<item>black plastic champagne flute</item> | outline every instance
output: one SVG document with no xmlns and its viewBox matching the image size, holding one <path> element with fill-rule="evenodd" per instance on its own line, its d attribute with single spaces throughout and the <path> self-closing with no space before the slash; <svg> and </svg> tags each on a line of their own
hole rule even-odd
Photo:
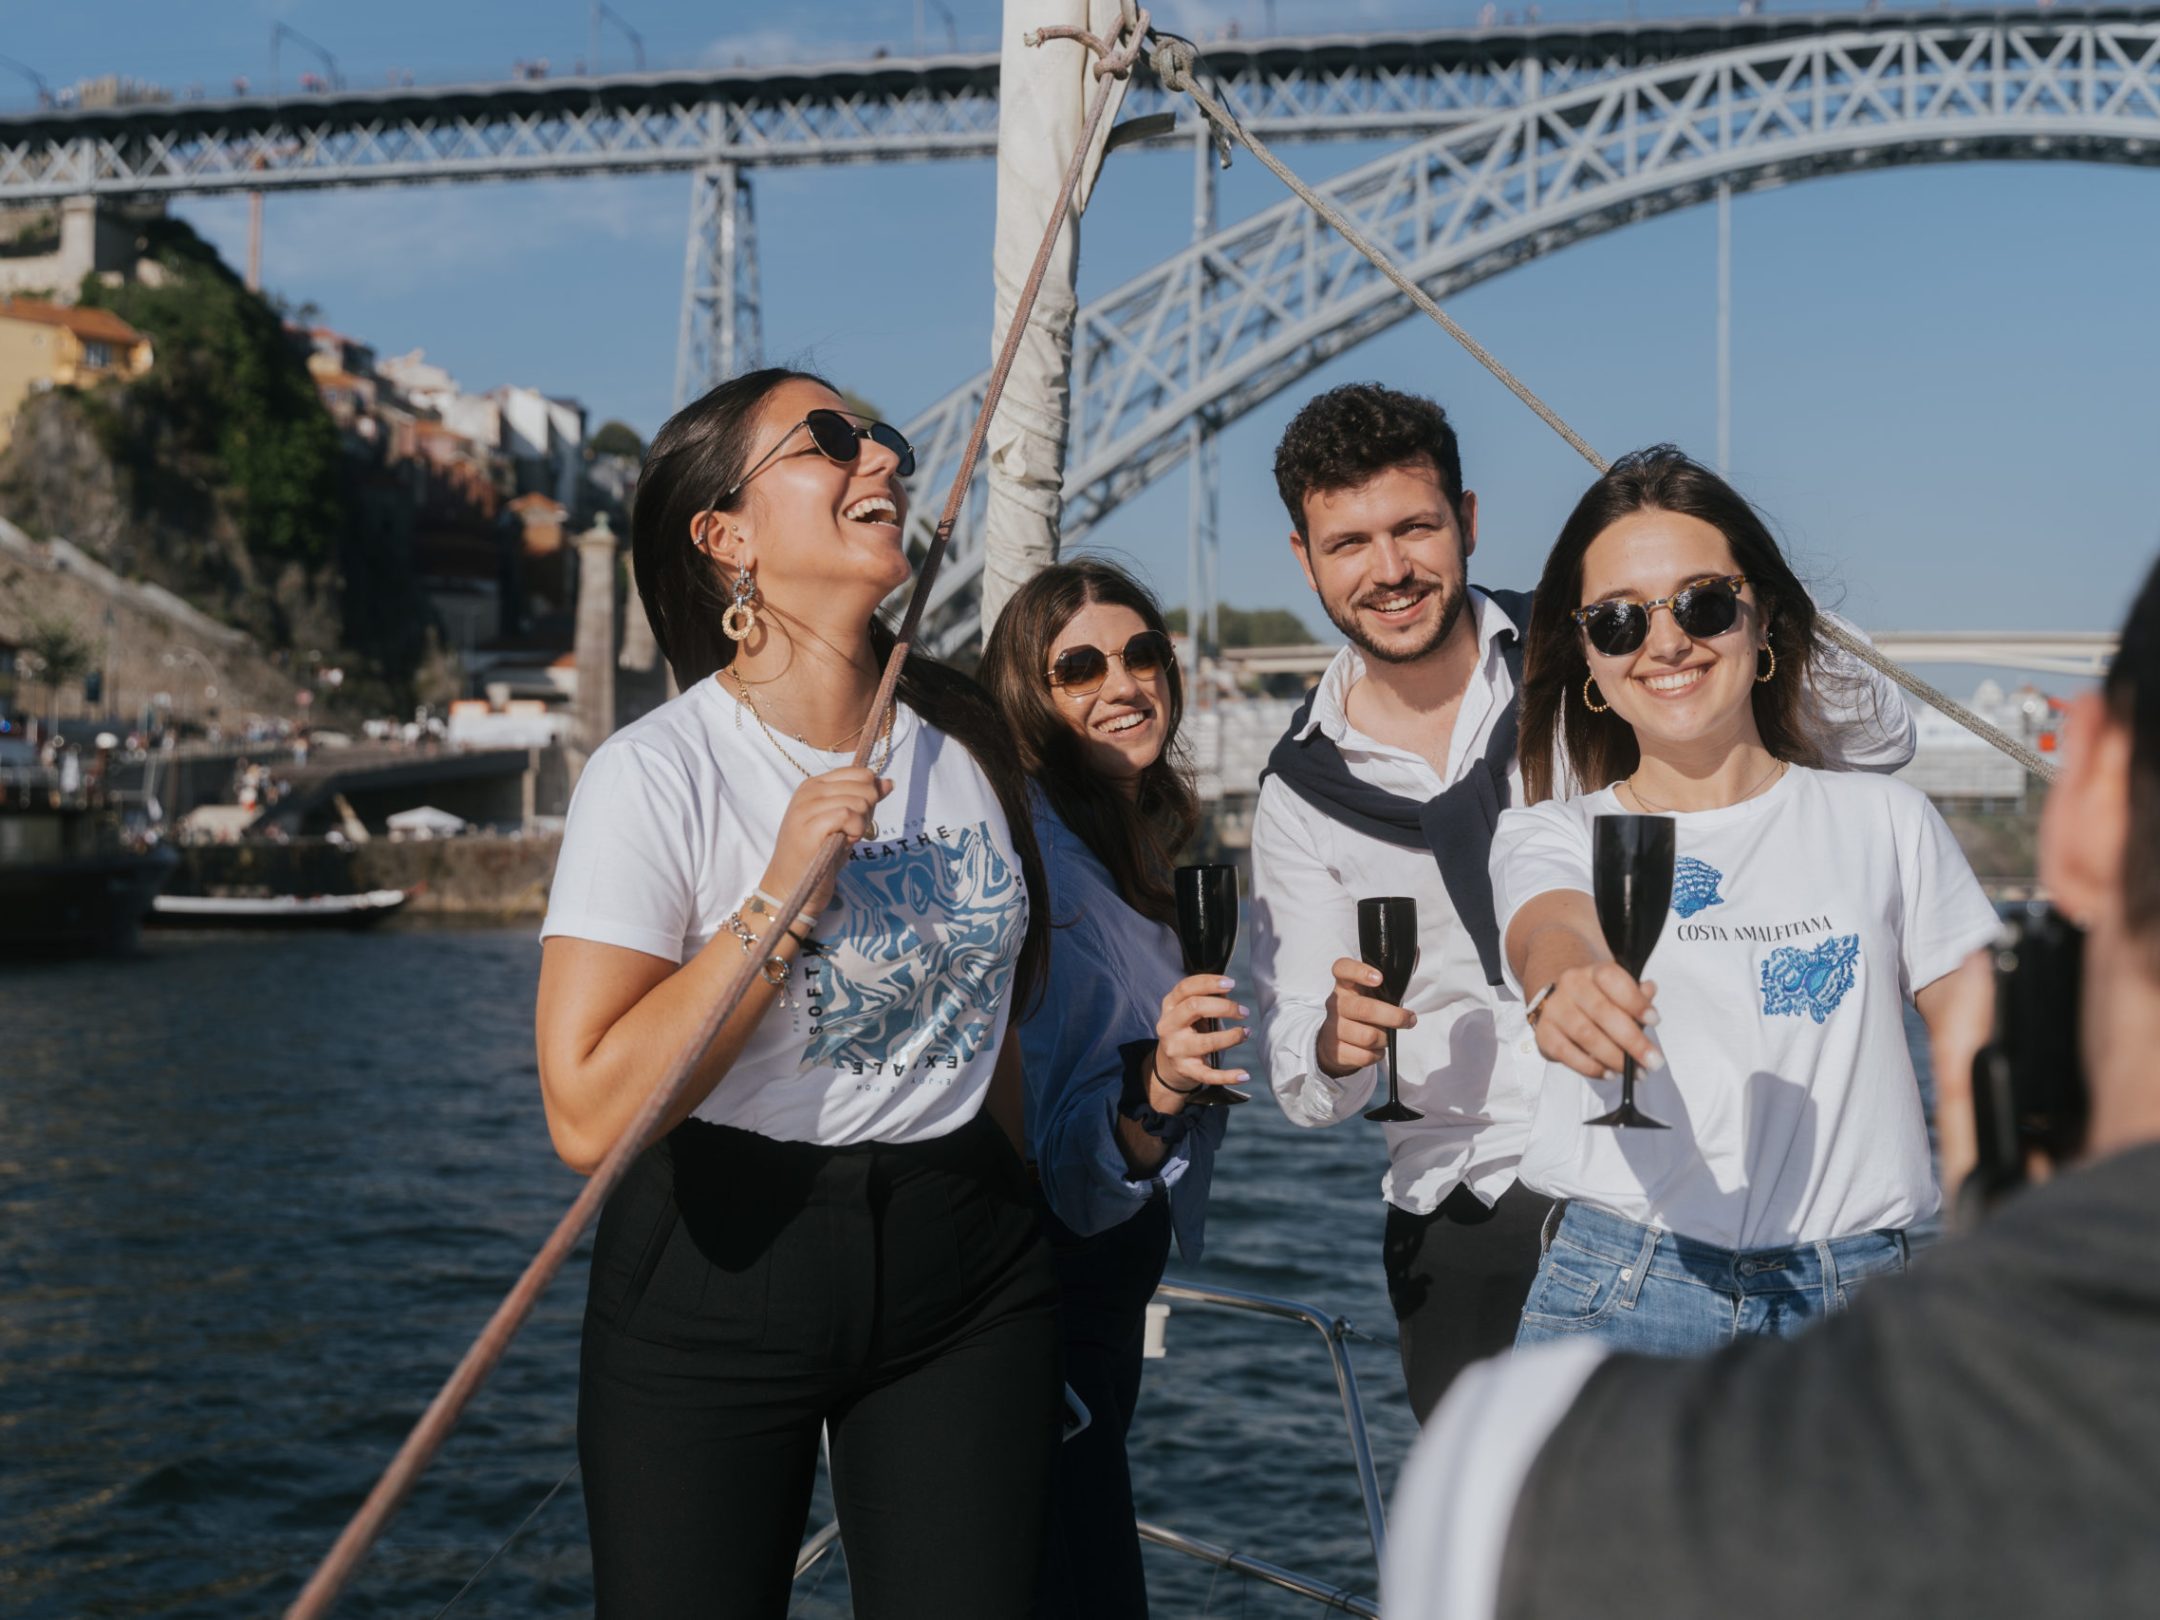
<svg viewBox="0 0 2160 1620">
<path fill-rule="evenodd" d="M 1177 867 L 1174 874 L 1177 925 L 1185 974 L 1222 974 L 1227 968 L 1234 950 L 1239 921 L 1239 886 L 1236 866 L 1225 864 L 1196 864 Z M 1238 1104 L 1250 1101 L 1250 1094 L 1225 1086 L 1210 1085 L 1203 1087 L 1189 1099 L 1187 1106 Z M 1219 1027 L 1217 1019 L 1201 1019 L 1195 1026 L 1200 1033 L 1214 1033 Z"/>
<path fill-rule="evenodd" d="M 1364 898 L 1357 903 L 1360 959 L 1381 971 L 1382 983 L 1370 992 L 1375 998 L 1399 1006 L 1417 961 L 1417 907 L 1413 897 Z M 1424 1118 L 1422 1113 L 1405 1105 L 1400 1098 L 1395 1029 L 1387 1030 L 1388 1101 L 1363 1115 L 1371 1121 L 1398 1122 Z"/>
<path fill-rule="evenodd" d="M 1611 814 L 1595 817 L 1593 840 L 1593 896 L 1604 939 L 1622 968 L 1639 980 L 1662 932 L 1671 900 L 1675 862 L 1674 822 L 1667 816 Z M 1621 1099 L 1618 1108 L 1589 1122 L 1596 1125 L 1650 1129 L 1669 1128 L 1641 1111 L 1634 1102 L 1636 1063 L 1630 1052 L 1624 1058 Z"/>
</svg>

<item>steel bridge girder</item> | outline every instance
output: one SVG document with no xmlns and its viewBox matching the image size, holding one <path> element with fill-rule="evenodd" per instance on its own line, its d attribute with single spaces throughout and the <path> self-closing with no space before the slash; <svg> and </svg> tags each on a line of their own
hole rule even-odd
<svg viewBox="0 0 2160 1620">
<path fill-rule="evenodd" d="M 1892 163 L 2011 157 L 2151 162 L 2160 156 L 2160 24 L 2114 25 L 2064 17 L 2037 25 L 1926 19 L 1903 30 L 1832 34 L 1652 66 L 1433 136 L 1320 187 L 1429 292 L 1442 297 L 1512 266 L 1618 225 L 1710 199 L 1722 182 L 1738 192 Z M 1187 456 L 1191 418 L 1228 423 L 1341 352 L 1413 313 L 1407 300 L 1294 198 L 1217 233 L 1083 307 L 1076 325 L 1073 423 L 1063 534 L 1071 542 Z M 970 634 L 968 604 L 981 563 L 979 535 L 964 521 L 931 600 L 941 651 L 954 651 Z M 921 474 L 934 487 L 980 394 L 979 380 L 952 394 L 908 429 L 927 453 Z"/>
</svg>

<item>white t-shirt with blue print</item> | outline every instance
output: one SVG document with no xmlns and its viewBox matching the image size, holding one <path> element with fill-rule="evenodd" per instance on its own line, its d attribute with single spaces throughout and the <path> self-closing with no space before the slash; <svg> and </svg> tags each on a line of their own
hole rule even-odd
<svg viewBox="0 0 2160 1620">
<path fill-rule="evenodd" d="M 1518 1055 L 1542 1073 L 1521 1180 L 1552 1197 L 1582 1200 L 1640 1223 L 1733 1249 L 1783 1246 L 1914 1224 L 1940 1204 L 1903 1017 L 1910 999 L 1994 936 L 1999 922 L 1945 823 L 1924 794 L 1889 777 L 1792 768 L 1761 797 L 1723 809 L 1676 814 L 1676 869 L 1672 910 L 1642 977 L 1656 983 L 1660 1021 L 1651 1034 L 1667 1065 L 1639 1077 L 1637 1103 L 1670 1130 L 1620 1130 L 1587 1124 L 1617 1103 L 1619 1086 L 1544 1061 L 1529 1040 Z M 1556 889 L 1591 891 L 1593 818 L 1627 811 L 1612 789 L 1502 813 L 1490 865 L 1502 935 L 1526 901 Z"/>
<path fill-rule="evenodd" d="M 896 785 L 875 811 L 875 836 L 852 847 L 831 901 L 789 969 L 786 1006 L 774 1001 L 731 1068 L 693 1116 L 782 1140 L 837 1144 L 931 1140 L 961 1126 L 980 1109 L 1004 1035 L 1028 902 L 1020 864 L 995 793 L 964 746 L 899 706 L 885 775 Z M 683 963 L 707 946 L 762 879 L 788 803 L 804 780 L 716 676 L 616 732 L 591 757 L 574 792 L 542 934 L 580 937 Z M 786 751 L 816 773 L 850 764 L 851 754 L 822 752 L 787 738 Z"/>
</svg>

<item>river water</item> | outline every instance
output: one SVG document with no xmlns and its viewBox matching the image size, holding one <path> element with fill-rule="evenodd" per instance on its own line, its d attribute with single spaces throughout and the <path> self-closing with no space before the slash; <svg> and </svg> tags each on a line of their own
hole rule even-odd
<svg viewBox="0 0 2160 1620">
<path fill-rule="evenodd" d="M 548 1149 L 532 1054 L 533 930 L 406 929 L 346 937 L 151 935 L 133 959 L 0 969 L 0 1615 L 56 1619 L 265 1616 L 289 1600 L 577 1187 Z M 1148 1363 L 1135 1463 L 1143 1516 L 1371 1594 L 1376 1583 L 1334 1385 L 1320 1336 L 1304 1327 L 1180 1307 L 1170 1325 L 1170 1357 Z M 583 1251 L 553 1288 L 338 1610 L 342 1616 L 434 1616 L 572 1466 Z M 1379 1262 L 1381 1147 L 1376 1126 L 1296 1132 L 1264 1098 L 1239 1111 L 1216 1179 L 1207 1262 L 1171 1274 L 1306 1300 L 1392 1335 Z M 452 1617 L 552 1617 L 590 1613 L 582 1503 L 573 1477 L 452 1610 Z M 1317 1615 L 1318 1607 L 1151 1549 L 1150 1579 L 1159 1615 Z M 1391 1349 L 1353 1345 L 1383 1482 L 1391 1485 L 1413 1433 Z M 844 1616 L 845 1567 L 835 1558 L 804 1581 L 799 1614 Z"/>
<path fill-rule="evenodd" d="M 410 929 L 306 938 L 152 934 L 130 959 L 0 970 L 0 1615 L 49 1619 L 266 1616 L 290 1599 L 578 1186 L 548 1148 L 529 1033 L 539 953 L 532 929 Z M 1369 1594 L 1377 1584 L 1334 1384 L 1320 1336 L 1304 1326 L 1180 1307 L 1169 1325 L 1170 1357 L 1147 1364 L 1134 1462 L 1142 1516 Z M 434 1617 L 558 1483 L 562 1488 L 449 1612 L 456 1619 L 589 1615 L 590 1587 L 574 1452 L 576 1342 L 586 1267 L 579 1251 L 338 1608 L 347 1616 Z M 1206 1262 L 1170 1275 L 1307 1301 L 1392 1338 L 1379 1257 L 1381 1146 L 1376 1126 L 1295 1131 L 1263 1096 L 1238 1112 L 1215 1179 Z M 1315 1605 L 1150 1548 L 1150 1590 L 1162 1618 L 1318 1615 Z M 1392 1349 L 1351 1343 L 1382 1481 L 1389 1489 L 1414 1434 Z M 825 1620 L 846 1616 L 844 1562 L 833 1557 L 801 1583 L 796 1613 Z"/>
</svg>

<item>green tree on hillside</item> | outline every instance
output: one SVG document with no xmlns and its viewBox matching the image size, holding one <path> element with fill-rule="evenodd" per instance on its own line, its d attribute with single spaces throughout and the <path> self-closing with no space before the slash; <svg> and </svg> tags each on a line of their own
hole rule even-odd
<svg viewBox="0 0 2160 1620">
<path fill-rule="evenodd" d="M 1289 610 L 1277 608 L 1243 609 L 1225 605 L 1218 609 L 1217 618 L 1221 646 L 1228 648 L 1299 645 L 1312 643 L 1314 637 L 1301 619 Z M 1186 626 L 1186 611 L 1182 606 L 1167 610 L 1165 617 L 1172 633 L 1184 633 Z"/>
<path fill-rule="evenodd" d="M 185 222 L 165 217 L 144 223 L 144 254 L 164 272 L 157 285 L 135 280 L 109 287 L 91 276 L 82 284 L 82 303 L 110 309 L 154 340 L 154 367 L 131 388 L 140 407 L 126 419 L 157 425 L 113 445 L 138 477 L 138 499 L 157 490 L 159 469 L 175 456 L 200 458 L 221 472 L 232 497 L 224 503 L 249 552 L 273 578 L 280 563 L 296 562 L 311 569 L 335 558 L 345 519 L 340 503 L 339 436 L 273 308 L 247 288 Z"/>
<path fill-rule="evenodd" d="M 589 442 L 592 452 L 597 455 L 621 455 L 642 462 L 646 449 L 645 443 L 631 427 L 619 420 L 611 419 L 600 427 L 592 436 Z"/>
<path fill-rule="evenodd" d="M 48 714 L 56 727 L 61 689 L 84 676 L 93 666 L 94 648 L 66 619 L 40 617 L 30 621 L 18 655 L 23 675 L 45 686 Z"/>
</svg>

